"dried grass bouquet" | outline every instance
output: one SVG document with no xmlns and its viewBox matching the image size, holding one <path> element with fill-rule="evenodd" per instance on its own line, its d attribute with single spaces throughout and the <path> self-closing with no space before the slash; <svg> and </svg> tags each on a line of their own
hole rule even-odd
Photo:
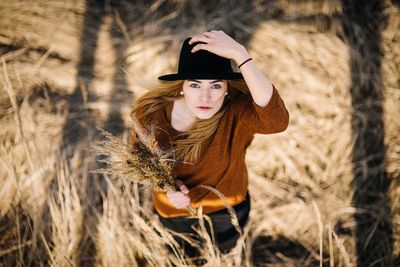
<svg viewBox="0 0 400 267">
<path fill-rule="evenodd" d="M 98 161 L 107 163 L 107 167 L 98 169 L 97 172 L 116 175 L 120 179 L 125 179 L 147 185 L 149 185 L 156 189 L 163 190 L 180 191 L 172 174 L 172 164 L 174 161 L 169 153 L 160 149 L 154 135 L 154 131 L 150 130 L 147 132 L 141 126 L 136 117 L 132 114 L 133 128 L 135 133 L 133 145 L 129 145 L 105 130 L 99 129 L 106 138 L 106 140 L 98 142 L 94 147 L 95 153 L 106 157 Z M 191 206 L 187 209 L 194 215 L 197 211 Z"/>
</svg>

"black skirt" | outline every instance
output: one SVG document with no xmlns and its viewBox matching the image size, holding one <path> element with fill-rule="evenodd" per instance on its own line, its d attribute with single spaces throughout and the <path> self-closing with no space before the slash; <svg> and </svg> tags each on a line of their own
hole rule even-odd
<svg viewBox="0 0 400 267">
<path fill-rule="evenodd" d="M 232 224 L 229 213 L 227 209 L 217 211 L 207 214 L 210 217 L 216 242 L 218 247 L 222 253 L 227 253 L 234 247 L 240 235 Z M 196 238 L 199 242 L 203 242 L 197 234 L 192 228 L 198 226 L 198 219 L 184 216 L 170 218 L 166 218 L 159 216 L 162 224 L 166 227 L 176 232 L 190 234 Z M 240 228 L 243 229 L 248 220 L 250 208 L 250 197 L 248 192 L 244 201 L 234 206 L 233 207 L 236 213 L 239 223 Z M 175 235 L 175 238 L 180 245 L 184 248 L 187 255 L 190 256 L 194 256 L 198 255 L 198 251 L 187 243 L 187 242 Z M 208 234 L 211 235 L 210 226 L 206 219 L 204 221 Z"/>
</svg>

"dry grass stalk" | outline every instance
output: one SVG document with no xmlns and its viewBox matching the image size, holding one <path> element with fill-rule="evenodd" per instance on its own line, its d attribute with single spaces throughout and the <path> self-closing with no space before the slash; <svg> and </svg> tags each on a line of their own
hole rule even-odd
<svg viewBox="0 0 400 267">
<path fill-rule="evenodd" d="M 224 203 L 224 204 L 228 211 L 231 219 L 231 222 L 237 232 L 241 235 L 242 235 L 242 233 L 236 213 L 232 206 L 228 203 L 224 195 L 219 191 L 213 187 L 207 185 L 203 185 L 201 186 L 211 191 L 217 195 Z"/>
<path fill-rule="evenodd" d="M 146 134 L 135 118 L 133 118 L 133 126 L 136 132 L 136 136 L 132 147 L 126 144 L 120 139 L 116 137 L 104 130 L 99 129 L 108 140 L 99 142 L 94 148 L 98 155 L 106 156 L 106 158 L 98 161 L 108 164 L 108 168 L 97 169 L 100 173 L 113 174 L 128 180 L 152 186 L 154 189 L 178 191 L 172 173 L 171 161 L 168 154 L 159 149 L 153 134 Z"/>
<path fill-rule="evenodd" d="M 314 200 L 312 203 L 315 210 L 316 216 L 317 216 L 317 220 L 319 231 L 319 237 L 320 241 L 319 246 L 320 267 L 324 266 L 323 265 L 323 226 L 321 218 L 321 214 L 319 209 Z"/>
<path fill-rule="evenodd" d="M 6 91 L 8 95 L 14 111 L 14 116 L 15 122 L 18 128 L 23 144 L 26 155 L 30 166 L 32 172 L 34 168 L 33 165 L 33 161 L 31 157 L 31 153 L 25 137 L 22 125 L 19 109 L 16 100 L 12 85 L 9 78 L 6 63 L 4 60 L 2 60 L 3 78 L 2 80 L 3 86 Z"/>
<path fill-rule="evenodd" d="M 348 267 L 352 266 L 350 259 L 350 257 L 346 250 L 346 248 L 342 241 L 334 231 L 332 231 L 332 232 L 335 242 L 337 245 L 343 258 L 343 260 L 344 266 Z"/>
<path fill-rule="evenodd" d="M 82 234 L 83 218 L 84 220 L 83 208 L 81 205 L 78 191 L 76 178 L 70 174 L 68 169 L 64 162 L 61 161 L 59 171 L 56 178 L 57 182 L 58 190 L 48 201 L 49 210 L 52 222 L 52 226 L 51 247 L 50 255 L 51 261 L 51 265 L 56 266 L 78 266 L 79 245 L 81 241 Z"/>
<path fill-rule="evenodd" d="M 154 189 L 163 190 L 180 191 L 176 183 L 172 173 L 172 160 L 170 154 L 160 149 L 151 129 L 148 134 L 141 126 L 139 122 L 134 115 L 131 115 L 134 130 L 136 135 L 132 146 L 125 144 L 122 140 L 103 130 L 99 129 L 108 140 L 99 142 L 93 149 L 99 154 L 107 157 L 98 161 L 108 164 L 108 168 L 101 168 L 96 171 L 106 174 L 114 174 L 125 179 L 147 185 L 151 185 Z M 193 216 L 198 212 L 189 204 L 188 209 Z"/>
<path fill-rule="evenodd" d="M 200 228 L 199 230 L 198 228 L 198 233 L 205 242 L 203 244 L 203 251 L 205 255 L 203 257 L 208 260 L 207 261 L 207 266 L 218 266 L 217 263 L 219 262 L 220 256 L 220 252 L 215 246 L 214 234 L 209 235 L 206 229 L 205 220 L 211 225 L 211 220 L 207 215 L 203 215 L 202 208 L 201 206 L 198 213 L 198 220 Z M 211 229 L 212 231 L 212 226 Z"/>
<path fill-rule="evenodd" d="M 108 188 L 105 199 L 103 203 L 103 212 L 99 216 L 99 222 L 97 225 L 98 232 L 95 237 L 97 250 L 96 257 L 97 265 L 104 266 L 186 266 L 183 252 L 169 231 L 163 227 L 152 210 L 147 210 L 140 205 L 140 200 L 134 196 L 139 189 L 129 188 L 133 184 L 125 183 L 123 187 L 115 186 L 108 178 Z M 172 251 L 168 250 L 166 246 L 170 247 Z M 150 187 L 143 190 L 150 190 Z"/>
</svg>

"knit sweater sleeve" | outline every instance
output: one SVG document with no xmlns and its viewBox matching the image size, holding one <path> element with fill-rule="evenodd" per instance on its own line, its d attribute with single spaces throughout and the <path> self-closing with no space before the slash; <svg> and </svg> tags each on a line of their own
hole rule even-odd
<svg viewBox="0 0 400 267">
<path fill-rule="evenodd" d="M 270 100 L 266 107 L 261 107 L 259 106 L 253 101 L 251 96 L 243 96 L 238 100 L 237 107 L 237 111 L 238 125 L 242 127 L 244 130 L 250 134 L 260 133 L 261 134 L 265 134 L 276 133 L 284 131 L 288 127 L 289 119 L 289 114 L 282 99 L 281 98 L 275 86 L 273 86 L 273 92 Z"/>
</svg>

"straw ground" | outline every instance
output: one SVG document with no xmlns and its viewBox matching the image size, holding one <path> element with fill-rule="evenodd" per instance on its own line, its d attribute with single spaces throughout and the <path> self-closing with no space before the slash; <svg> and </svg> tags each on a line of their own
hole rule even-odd
<svg viewBox="0 0 400 267">
<path fill-rule="evenodd" d="M 0 51 L 1 61 L 0 120 L 0 263 L 5 266 L 51 265 L 56 266 L 188 266 L 170 232 L 163 229 L 152 209 L 150 190 L 130 182 L 115 184 L 112 176 L 92 173 L 98 167 L 95 156 L 86 149 L 102 138 L 96 127 L 104 128 L 127 142 L 131 123 L 129 116 L 135 98 L 139 97 L 160 73 L 174 71 L 181 41 L 187 36 L 209 29 L 223 29 L 245 45 L 257 64 L 278 88 L 290 113 L 290 126 L 284 133 L 267 136 L 256 136 L 247 154 L 252 204 L 250 220 L 234 250 L 228 255 L 220 255 L 208 238 L 202 250 L 208 266 L 353 266 L 360 263 L 365 247 L 373 256 L 367 264 L 377 266 L 399 265 L 400 252 L 400 193 L 399 188 L 400 152 L 399 85 L 400 54 L 399 37 L 400 13 L 397 1 L 381 1 L 384 5 L 357 13 L 352 1 L 246 1 L 216 1 L 205 6 L 201 1 L 119 1 L 101 5 L 96 1 L 14 1 L 0 1 Z M 385 176 L 384 184 L 374 188 L 361 186 L 377 173 Z M 378 144 L 379 149 L 372 153 L 359 153 L 363 144 Z M 377 233 L 384 233 L 385 245 L 377 241 Z M 365 7 L 371 7 L 376 1 L 366 1 Z M 371 198 L 365 197 L 365 192 L 373 194 Z M 362 143 L 360 137 L 370 138 Z"/>
</svg>

